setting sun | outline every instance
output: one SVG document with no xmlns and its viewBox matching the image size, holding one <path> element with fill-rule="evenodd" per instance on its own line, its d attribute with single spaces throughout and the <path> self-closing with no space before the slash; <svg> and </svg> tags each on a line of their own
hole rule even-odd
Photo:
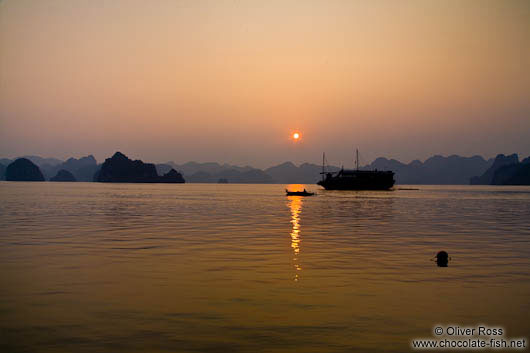
<svg viewBox="0 0 530 353">
<path fill-rule="evenodd" d="M 292 136 L 294 140 L 299 140 L 301 138 L 301 134 L 298 132 L 294 132 Z"/>
</svg>

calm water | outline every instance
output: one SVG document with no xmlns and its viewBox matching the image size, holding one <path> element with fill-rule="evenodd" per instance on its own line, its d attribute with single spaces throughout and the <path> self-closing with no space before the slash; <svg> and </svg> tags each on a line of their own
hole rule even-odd
<svg viewBox="0 0 530 353">
<path fill-rule="evenodd" d="M 319 190 L 317 197 L 284 197 L 284 185 L 156 185 L 76 183 L 0 183 L 0 352 L 92 352 L 96 351 L 123 352 L 352 352 L 408 351 L 411 338 L 430 337 L 435 324 L 504 326 L 507 337 L 530 336 L 530 187 L 417 186 L 421 190 L 398 190 L 391 192 L 338 192 Z M 447 268 L 438 268 L 431 259 L 436 251 L 445 249 L 453 259 Z"/>
</svg>

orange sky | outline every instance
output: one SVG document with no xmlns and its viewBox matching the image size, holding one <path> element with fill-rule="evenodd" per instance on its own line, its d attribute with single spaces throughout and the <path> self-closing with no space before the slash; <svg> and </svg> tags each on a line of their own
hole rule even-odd
<svg viewBox="0 0 530 353">
<path fill-rule="evenodd" d="M 146 1 L 4 0 L 0 2 L 0 156 L 9 157 L 27 154 L 65 158 L 93 153 L 100 162 L 117 150 L 150 161 L 219 161 L 263 167 L 287 160 L 318 162 L 325 150 L 331 163 L 348 163 L 356 146 L 367 161 L 382 155 L 408 161 L 436 154 L 483 155 L 487 157 L 500 153 L 530 154 L 530 1 L 446 1 L 330 1 L 221 1 Z M 303 139 L 295 145 L 288 139 L 293 130 L 302 131 Z"/>
</svg>

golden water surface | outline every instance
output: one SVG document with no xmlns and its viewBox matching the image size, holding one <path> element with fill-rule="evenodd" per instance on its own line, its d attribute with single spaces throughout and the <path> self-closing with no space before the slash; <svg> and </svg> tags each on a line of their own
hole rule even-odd
<svg viewBox="0 0 530 353">
<path fill-rule="evenodd" d="M 320 190 L 311 185 L 293 185 L 287 187 L 317 190 L 316 197 L 285 197 L 285 185 L 257 185 L 205 184 L 159 185 L 80 183 L 32 183 L 0 182 L 0 352 L 396 352 L 409 351 L 412 338 L 431 337 L 435 324 L 467 326 L 482 324 L 505 327 L 507 337 L 528 336 L 530 305 L 530 187 L 418 186 L 419 190 L 397 190 L 390 192 L 341 192 Z M 431 258 L 438 250 L 446 250 L 452 258 L 448 268 L 437 267 Z"/>
</svg>

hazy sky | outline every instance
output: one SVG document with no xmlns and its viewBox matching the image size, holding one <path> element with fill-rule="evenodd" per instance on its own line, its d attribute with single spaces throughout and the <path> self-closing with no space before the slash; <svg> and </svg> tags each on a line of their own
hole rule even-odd
<svg viewBox="0 0 530 353">
<path fill-rule="evenodd" d="M 119 150 L 133 157 L 155 162 L 216 161 L 265 167 L 285 160 L 318 162 L 325 150 L 331 163 L 349 163 L 357 146 L 366 162 L 381 155 L 407 161 L 436 154 L 482 155 L 488 158 L 498 153 L 530 154 L 530 1 L 420 0 L 416 1 L 250 0 L 211 1 L 61 0 L 0 0 L 0 156 L 9 157 L 27 154 L 64 158 L 94 154 L 99 161 Z M 289 137 L 294 130 L 302 132 L 302 141 L 294 144 Z"/>
</svg>

